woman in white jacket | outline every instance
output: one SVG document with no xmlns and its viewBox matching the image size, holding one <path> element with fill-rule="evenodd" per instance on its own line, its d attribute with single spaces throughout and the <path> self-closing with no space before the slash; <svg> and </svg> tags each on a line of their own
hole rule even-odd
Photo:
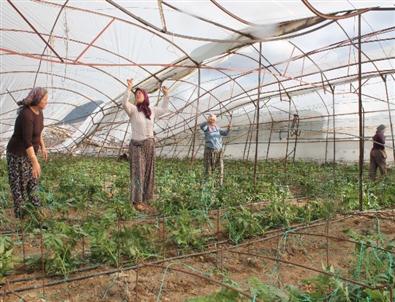
<svg viewBox="0 0 395 302">
<path fill-rule="evenodd" d="M 137 210 L 145 210 L 149 208 L 148 202 L 153 199 L 155 183 L 155 144 L 153 128 L 154 120 L 164 114 L 168 112 L 169 103 L 168 88 L 163 85 L 162 90 L 164 98 L 160 106 L 150 106 L 148 95 L 146 91 L 140 88 L 136 88 L 134 92 L 135 100 L 135 105 L 129 102 L 132 91 L 133 83 L 133 79 L 127 79 L 127 89 L 123 101 L 123 107 L 129 116 L 132 129 L 132 138 L 129 147 L 131 190 L 131 201 Z"/>
</svg>

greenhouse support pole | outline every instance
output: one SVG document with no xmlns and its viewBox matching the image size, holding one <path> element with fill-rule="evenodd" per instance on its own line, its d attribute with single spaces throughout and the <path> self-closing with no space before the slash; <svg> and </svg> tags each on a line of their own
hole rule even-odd
<svg viewBox="0 0 395 302">
<path fill-rule="evenodd" d="M 192 147 L 191 162 L 193 163 L 195 159 L 195 147 L 196 139 L 197 125 L 199 109 L 201 86 L 201 70 L 199 65 L 198 70 L 198 93 L 196 106 L 196 110 L 195 121 L 193 137 L 192 142 Z"/>
<path fill-rule="evenodd" d="M 390 128 L 392 141 L 392 147 L 393 159 L 395 163 L 395 144 L 393 127 L 391 111 L 391 108 L 389 98 L 387 82 L 387 77 L 383 75 L 383 79 L 385 87 L 386 97 L 388 109 L 389 117 Z"/>
<path fill-rule="evenodd" d="M 336 118 L 335 101 L 335 86 L 331 86 L 332 92 L 332 118 L 333 136 L 333 162 L 335 165 L 336 161 L 336 121 L 335 116 Z"/>
<path fill-rule="evenodd" d="M 363 209 L 363 174 L 364 152 L 364 139 L 363 135 L 362 114 L 362 91 L 361 76 L 362 72 L 361 57 L 361 13 L 358 16 L 358 87 L 359 87 L 358 91 L 359 123 L 359 210 L 362 211 Z"/>
<path fill-rule="evenodd" d="M 258 88 L 256 112 L 256 132 L 255 149 L 254 170 L 254 187 L 256 187 L 257 175 L 257 171 L 258 151 L 259 134 L 260 110 L 260 94 L 261 76 L 262 56 L 262 42 L 260 42 L 259 45 L 259 59 L 258 80 Z"/>
<path fill-rule="evenodd" d="M 270 148 L 272 135 L 273 131 L 274 123 L 272 119 L 271 124 L 270 130 L 268 143 L 267 146 L 266 157 L 266 161 L 268 161 Z"/>
<path fill-rule="evenodd" d="M 251 145 L 253 136 L 253 128 L 251 123 L 250 125 L 247 139 L 248 147 L 246 160 L 248 161 L 250 156 Z M 256 118 L 256 109 L 254 112 L 253 123 L 255 122 Z M 255 106 L 257 105 L 255 104 L 254 104 Z"/>
<path fill-rule="evenodd" d="M 62 57 L 58 54 L 50 44 L 49 42 L 45 40 L 45 39 L 42 35 L 33 25 L 26 17 L 11 1 L 12 0 L 7 0 L 7 1 L 20 16 L 29 26 L 35 33 L 45 44 L 60 61 L 60 62 L 64 63 L 64 61 Z"/>
<path fill-rule="evenodd" d="M 285 157 L 284 159 L 285 169 L 287 169 L 288 155 L 289 148 L 290 132 L 290 128 L 291 110 L 291 99 L 289 99 L 288 114 L 288 120 L 287 131 L 287 135 L 286 140 L 287 138 L 286 147 Z"/>
<path fill-rule="evenodd" d="M 118 154 L 118 158 L 120 156 L 122 151 L 124 151 L 124 146 L 127 134 L 129 129 L 130 123 L 130 119 L 129 119 L 126 127 L 124 135 L 122 141 Z M 128 151 L 128 148 L 127 149 Z"/>
<path fill-rule="evenodd" d="M 251 128 L 251 122 L 250 124 L 247 131 L 246 139 L 244 147 L 243 156 L 243 160 L 245 160 L 246 152 L 248 143 L 248 139 L 250 134 Z"/>
</svg>

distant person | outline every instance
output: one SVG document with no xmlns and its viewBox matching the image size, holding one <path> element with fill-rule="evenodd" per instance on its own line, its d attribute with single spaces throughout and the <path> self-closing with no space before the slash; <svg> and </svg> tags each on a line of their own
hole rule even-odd
<svg viewBox="0 0 395 302">
<path fill-rule="evenodd" d="M 44 127 L 43 111 L 47 105 L 48 101 L 48 94 L 46 88 L 36 87 L 31 90 L 25 99 L 17 103 L 20 106 L 16 120 L 13 134 L 7 146 L 7 158 L 9 181 L 14 204 L 14 213 L 17 218 L 22 218 L 25 214 L 24 208 L 27 202 L 31 203 L 35 206 L 40 206 L 40 201 L 38 195 L 38 181 L 41 174 L 41 168 L 37 156 L 40 149 L 44 159 L 47 160 L 48 155 L 42 135 L 42 131 Z"/>
<path fill-rule="evenodd" d="M 384 133 L 386 126 L 382 124 L 377 127 L 376 133 L 373 137 L 373 147 L 370 153 L 370 163 L 369 176 L 371 180 L 376 180 L 377 167 L 380 171 L 381 175 L 385 175 L 387 171 L 386 170 L 386 160 L 387 156 L 385 150 L 385 138 Z"/>
<path fill-rule="evenodd" d="M 154 173 L 155 163 L 155 144 L 153 128 L 155 119 L 168 112 L 169 103 L 168 88 L 163 85 L 162 90 L 164 98 L 160 106 L 150 106 L 149 98 L 147 92 L 139 87 L 134 90 L 135 105 L 129 102 L 132 91 L 133 83 L 133 79 L 127 79 L 127 89 L 124 96 L 123 103 L 123 107 L 129 116 L 132 129 L 132 136 L 129 147 L 130 174 L 131 184 L 131 193 L 130 197 L 132 203 L 137 210 L 142 211 L 150 209 L 149 202 L 153 199 L 154 195 L 155 177 Z"/>
<path fill-rule="evenodd" d="M 222 130 L 221 128 L 217 126 L 217 118 L 215 114 L 210 114 L 207 119 L 207 121 L 202 123 L 200 127 L 204 133 L 205 137 L 204 162 L 204 167 L 206 176 L 211 175 L 215 170 L 219 169 L 220 177 L 220 185 L 224 184 L 223 183 L 224 172 L 223 153 L 223 141 L 222 137 L 228 135 L 231 127 L 231 122 L 229 122 L 226 130 Z"/>
</svg>

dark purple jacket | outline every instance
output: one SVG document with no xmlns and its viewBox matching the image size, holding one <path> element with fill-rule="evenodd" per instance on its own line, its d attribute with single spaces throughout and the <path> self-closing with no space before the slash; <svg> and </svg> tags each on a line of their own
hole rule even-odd
<svg viewBox="0 0 395 302">
<path fill-rule="evenodd" d="M 44 127 L 43 122 L 43 115 L 41 111 L 38 115 L 32 112 L 31 108 L 25 107 L 20 112 L 16 120 L 15 125 L 14 132 L 9 142 L 7 147 L 7 151 L 15 155 L 20 156 L 26 156 L 26 149 L 33 146 L 36 154 L 39 148 L 40 144 L 41 133 Z"/>
<path fill-rule="evenodd" d="M 376 133 L 373 137 L 373 149 L 380 150 L 384 150 L 385 148 L 384 146 L 385 142 L 385 138 L 383 133 L 381 132 L 376 132 Z"/>
</svg>

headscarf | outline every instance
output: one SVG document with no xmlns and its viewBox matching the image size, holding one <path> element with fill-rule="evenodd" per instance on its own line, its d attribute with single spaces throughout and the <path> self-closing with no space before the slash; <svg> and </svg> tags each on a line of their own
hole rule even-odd
<svg viewBox="0 0 395 302">
<path fill-rule="evenodd" d="M 149 100 L 148 94 L 147 93 L 144 89 L 138 88 L 134 92 L 136 96 L 137 91 L 141 91 L 143 93 L 144 97 L 144 101 L 141 103 L 137 103 L 136 105 L 137 109 L 139 112 L 143 112 L 146 118 L 149 119 L 150 119 L 151 115 L 151 110 L 149 106 L 150 105 Z"/>
<path fill-rule="evenodd" d="M 28 95 L 21 101 L 17 102 L 17 105 L 20 106 L 18 113 L 25 107 L 32 106 L 37 106 L 46 94 L 48 93 L 46 89 L 42 87 L 36 87 L 32 89 L 31 89 Z"/>
<path fill-rule="evenodd" d="M 383 131 L 386 127 L 386 126 L 382 124 L 377 127 L 377 131 L 379 132 Z"/>
</svg>

